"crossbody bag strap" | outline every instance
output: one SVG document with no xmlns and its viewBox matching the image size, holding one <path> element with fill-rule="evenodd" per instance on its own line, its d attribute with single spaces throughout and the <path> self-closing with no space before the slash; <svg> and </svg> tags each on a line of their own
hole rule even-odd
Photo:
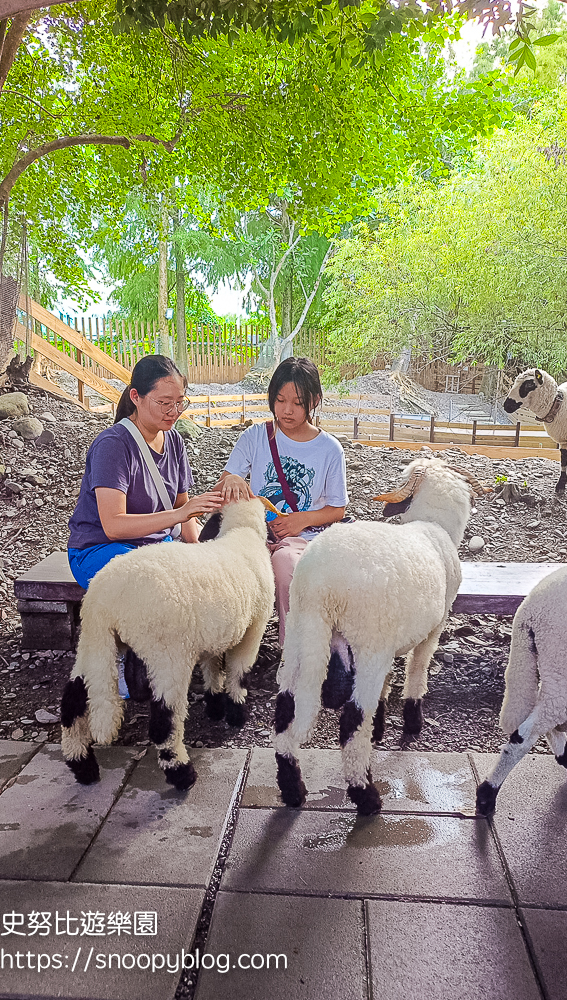
<svg viewBox="0 0 567 1000">
<path fill-rule="evenodd" d="M 269 445 L 276 473 L 281 486 L 284 497 L 288 505 L 294 512 L 298 512 L 298 507 L 297 502 L 292 492 L 283 470 L 277 447 L 274 424 L 272 420 L 266 421 L 266 428 Z"/>
<path fill-rule="evenodd" d="M 165 485 L 163 478 L 160 473 L 151 454 L 149 447 L 139 429 L 127 416 L 118 422 L 125 426 L 138 445 L 141 455 L 155 484 L 160 499 L 165 510 L 172 510 L 173 506 Z M 169 531 L 172 538 L 177 538 L 181 532 L 181 524 L 177 522 Z"/>
</svg>

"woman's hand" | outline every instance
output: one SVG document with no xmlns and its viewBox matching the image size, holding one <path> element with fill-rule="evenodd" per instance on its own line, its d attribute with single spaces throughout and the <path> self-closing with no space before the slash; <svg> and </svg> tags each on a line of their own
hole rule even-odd
<svg viewBox="0 0 567 1000">
<path fill-rule="evenodd" d="M 180 522 L 184 522 L 201 514 L 208 513 L 213 513 L 218 510 L 223 506 L 224 499 L 218 490 L 214 490 L 192 497 L 176 510 Z"/>
<path fill-rule="evenodd" d="M 298 536 L 311 525 L 312 521 L 313 512 L 305 511 L 307 512 L 290 512 L 286 517 L 277 517 L 269 522 L 269 526 L 277 538 L 281 540 L 287 537 Z"/>
<path fill-rule="evenodd" d="M 219 490 L 224 502 L 237 501 L 241 499 L 250 499 L 253 495 L 247 482 L 237 474 L 223 473 L 218 485 L 214 488 Z"/>
</svg>

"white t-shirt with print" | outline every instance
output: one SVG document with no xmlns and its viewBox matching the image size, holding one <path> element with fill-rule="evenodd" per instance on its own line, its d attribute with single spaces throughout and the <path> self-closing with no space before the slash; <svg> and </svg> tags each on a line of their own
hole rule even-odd
<svg viewBox="0 0 567 1000">
<path fill-rule="evenodd" d="M 322 431 L 311 441 L 299 442 L 288 437 L 278 428 L 276 434 L 276 442 L 284 474 L 296 499 L 298 510 L 319 510 L 325 506 L 344 507 L 349 503 L 346 482 L 346 466 L 343 448 L 337 439 Z M 245 478 L 250 472 L 250 485 L 253 493 L 268 498 L 280 511 L 289 511 L 273 462 L 265 422 L 249 427 L 239 438 L 225 466 L 226 471 Z M 301 536 L 308 540 L 318 534 L 317 529 L 302 531 Z M 267 519 L 271 520 L 276 516 L 268 512 Z"/>
</svg>

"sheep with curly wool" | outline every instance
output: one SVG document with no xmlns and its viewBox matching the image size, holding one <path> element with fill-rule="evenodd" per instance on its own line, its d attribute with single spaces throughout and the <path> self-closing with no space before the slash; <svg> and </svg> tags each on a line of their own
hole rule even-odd
<svg viewBox="0 0 567 1000">
<path fill-rule="evenodd" d="M 62 750 L 67 763 L 80 783 L 88 784 L 99 779 L 99 769 L 91 743 L 110 743 L 116 736 L 122 720 L 124 704 L 118 693 L 117 649 L 128 645 L 145 664 L 151 695 L 149 737 L 155 744 L 166 781 L 180 790 L 189 789 L 197 777 L 182 740 L 188 689 L 194 665 L 200 661 L 206 686 L 218 700 L 222 697 L 223 677 L 221 672 L 223 656 L 226 674 L 226 720 L 238 725 L 246 692 L 240 681 L 253 664 L 274 603 L 274 579 L 267 545 L 264 505 L 255 498 L 224 507 L 219 537 L 201 544 L 146 545 L 112 559 L 93 579 L 83 600 L 81 632 L 75 666 L 64 692 L 61 706 Z"/>
<path fill-rule="evenodd" d="M 534 414 L 537 420 L 544 423 L 545 429 L 550 438 L 560 445 L 561 470 L 560 477 L 555 487 L 556 493 L 564 493 L 567 482 L 567 382 L 558 386 L 554 378 L 545 371 L 536 368 L 527 370 L 518 375 L 503 404 L 506 413 L 513 413 L 523 405 Z"/>
<path fill-rule="evenodd" d="M 514 618 L 509 660 L 505 676 L 505 693 L 500 716 L 500 727 L 510 737 L 489 777 L 477 789 L 477 812 L 486 815 L 494 811 L 499 790 L 510 771 L 532 748 L 540 736 L 545 736 L 559 764 L 567 768 L 567 659 L 563 633 L 565 613 L 567 608 L 567 566 L 563 566 L 540 581 L 522 602 Z"/>
<path fill-rule="evenodd" d="M 297 757 L 298 745 L 307 740 L 322 701 L 326 707 L 340 708 L 340 742 L 349 797 L 363 815 L 378 812 L 382 804 L 369 772 L 372 734 L 375 740 L 382 736 L 387 680 L 395 656 L 409 652 L 406 667 L 404 717 L 406 731 L 418 732 L 422 724 L 422 699 L 427 690 L 428 667 L 462 578 L 458 550 L 470 513 L 470 487 L 463 471 L 450 468 L 442 459 L 417 459 L 407 467 L 403 488 L 375 499 L 387 500 L 384 517 L 401 514 L 401 525 L 363 521 L 350 525 L 333 525 L 311 542 L 296 567 L 290 590 L 290 604 L 275 713 L 274 741 L 281 797 L 288 806 L 301 806 L 306 794 Z M 342 676 L 326 677 L 332 629 L 343 635 L 353 654 Z"/>
</svg>

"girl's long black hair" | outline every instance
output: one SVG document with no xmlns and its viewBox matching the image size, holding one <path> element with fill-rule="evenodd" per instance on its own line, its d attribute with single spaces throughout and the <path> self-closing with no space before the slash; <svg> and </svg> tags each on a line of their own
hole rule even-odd
<svg viewBox="0 0 567 1000">
<path fill-rule="evenodd" d="M 135 388 L 140 396 L 145 396 L 153 389 L 158 381 L 165 377 L 178 376 L 182 378 L 185 388 L 187 384 L 187 379 L 179 370 L 171 359 L 162 355 L 147 355 L 139 360 L 132 371 L 130 384 L 123 392 L 117 407 L 114 423 L 118 422 L 125 417 L 131 416 L 136 408 L 130 397 L 130 389 Z"/>
<path fill-rule="evenodd" d="M 309 359 L 304 357 L 300 358 L 291 357 L 286 359 L 279 364 L 272 377 L 268 387 L 268 396 L 269 408 L 274 415 L 274 407 L 277 396 L 283 387 L 289 383 L 293 383 L 297 392 L 297 396 L 304 408 L 307 420 L 311 420 L 310 414 L 317 406 L 323 394 L 319 373 L 315 364 Z"/>
</svg>

